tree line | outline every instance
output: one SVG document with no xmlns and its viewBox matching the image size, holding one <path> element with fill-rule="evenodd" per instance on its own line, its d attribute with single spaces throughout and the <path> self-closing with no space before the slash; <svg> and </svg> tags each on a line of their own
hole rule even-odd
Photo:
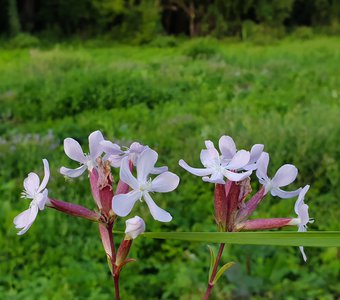
<svg viewBox="0 0 340 300">
<path fill-rule="evenodd" d="M 157 34 L 187 35 L 192 37 L 210 35 L 220 38 L 227 36 L 242 36 L 250 27 L 260 25 L 267 28 L 286 31 L 300 26 L 321 27 L 338 26 L 340 18 L 340 1 L 335 0 L 187 0 L 33 0 L 0 0 L 0 35 L 13 36 L 23 32 L 34 34 L 43 34 L 61 37 L 76 35 L 87 37 L 109 34 L 118 39 L 139 36 L 141 40 Z"/>
</svg>

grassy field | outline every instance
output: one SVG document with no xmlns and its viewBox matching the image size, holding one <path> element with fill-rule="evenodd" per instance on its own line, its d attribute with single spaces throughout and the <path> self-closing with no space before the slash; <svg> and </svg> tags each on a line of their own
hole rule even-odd
<svg viewBox="0 0 340 300">
<path fill-rule="evenodd" d="M 135 47 L 120 45 L 109 47 L 58 45 L 48 49 L 0 50 L 0 248 L 0 299 L 112 299 L 113 289 L 95 224 L 72 218 L 48 209 L 40 213 L 34 225 L 24 236 L 18 237 L 12 223 L 15 216 L 29 205 L 19 198 L 23 180 L 29 171 L 42 172 L 42 157 L 50 160 L 52 178 L 49 185 L 49 194 L 57 198 L 95 208 L 86 177 L 67 182 L 58 172 L 59 166 L 72 164 L 63 153 L 62 142 L 65 137 L 74 137 L 87 146 L 88 133 L 99 129 L 109 138 L 126 145 L 135 139 L 159 151 L 160 161 L 181 177 L 181 184 L 175 193 L 154 196 L 156 200 L 175 217 L 172 223 L 162 224 L 153 221 L 145 207 L 138 206 L 133 212 L 145 218 L 148 231 L 214 231 L 212 186 L 187 173 L 178 166 L 178 160 L 184 158 L 190 164 L 199 166 L 199 153 L 206 139 L 217 141 L 222 134 L 232 135 L 239 148 L 248 148 L 255 143 L 263 143 L 271 156 L 270 174 L 284 163 L 294 163 L 299 169 L 298 181 L 291 188 L 311 184 L 308 200 L 311 216 L 315 218 L 310 230 L 339 230 L 340 158 L 340 37 L 301 41 L 287 40 L 273 45 L 259 46 L 243 43 L 226 43 L 201 39 L 181 43 L 173 47 Z M 224 262 L 232 260 L 238 262 L 219 283 L 214 293 L 215 299 L 287 299 L 337 299 L 340 295 L 340 249 L 307 248 L 308 262 L 304 264 L 296 247 L 280 247 L 229 246 L 223 257 Z M 131 254 L 139 260 L 122 271 L 122 299 L 200 299 L 206 285 L 210 253 L 204 244 L 173 241 L 159 241 L 139 238 Z M 284 200 L 269 197 L 256 212 L 256 217 L 293 217 L 294 199 Z M 123 229 L 124 223 L 121 219 L 117 229 Z"/>
</svg>

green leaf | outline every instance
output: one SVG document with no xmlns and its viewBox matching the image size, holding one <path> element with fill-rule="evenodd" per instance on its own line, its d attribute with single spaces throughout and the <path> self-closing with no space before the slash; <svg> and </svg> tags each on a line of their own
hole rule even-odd
<svg viewBox="0 0 340 300">
<path fill-rule="evenodd" d="M 210 265 L 209 276 L 208 280 L 210 280 L 213 269 L 216 261 L 216 257 L 213 249 L 209 244 L 208 247 L 210 252 L 211 258 Z"/>
<path fill-rule="evenodd" d="M 297 232 L 151 232 L 145 233 L 141 236 L 152 238 L 161 239 L 172 239 L 210 243 L 221 243 L 249 245 L 265 245 L 288 246 L 298 246 L 321 247 L 340 247 L 340 231 L 318 231 L 316 232 L 303 232 L 305 233 Z"/>
<path fill-rule="evenodd" d="M 219 271 L 217 273 L 215 278 L 212 283 L 214 285 L 215 285 L 224 272 L 235 264 L 235 262 L 231 262 L 227 263 L 221 267 Z"/>
</svg>

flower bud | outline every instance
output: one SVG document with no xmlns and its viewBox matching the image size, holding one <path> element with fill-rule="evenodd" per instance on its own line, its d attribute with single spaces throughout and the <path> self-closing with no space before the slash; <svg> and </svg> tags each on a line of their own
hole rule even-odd
<svg viewBox="0 0 340 300">
<path fill-rule="evenodd" d="M 136 217 L 127 220 L 126 223 L 126 228 L 125 233 L 128 238 L 133 239 L 134 239 L 139 235 L 145 231 L 145 223 L 142 218 L 138 217 L 140 216 L 134 216 Z"/>
</svg>

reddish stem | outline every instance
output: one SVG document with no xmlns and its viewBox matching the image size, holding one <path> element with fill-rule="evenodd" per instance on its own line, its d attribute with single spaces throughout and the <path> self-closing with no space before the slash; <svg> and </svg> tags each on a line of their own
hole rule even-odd
<svg viewBox="0 0 340 300">
<path fill-rule="evenodd" d="M 49 197 L 50 203 L 46 205 L 50 206 L 49 207 L 64 213 L 72 216 L 79 217 L 87 219 L 91 221 L 98 222 L 100 219 L 100 214 L 99 214 L 84 207 L 79 205 L 54 199 L 50 198 Z"/>
<path fill-rule="evenodd" d="M 208 300 L 214 286 L 213 282 L 215 278 L 217 273 L 217 269 L 223 252 L 225 245 L 224 243 L 221 243 L 219 249 L 213 269 L 211 276 L 209 279 L 208 285 L 204 296 L 203 300 Z"/>
<path fill-rule="evenodd" d="M 115 296 L 116 300 L 120 300 L 119 284 L 119 274 L 114 274 L 113 277 L 115 289 Z"/>
</svg>

